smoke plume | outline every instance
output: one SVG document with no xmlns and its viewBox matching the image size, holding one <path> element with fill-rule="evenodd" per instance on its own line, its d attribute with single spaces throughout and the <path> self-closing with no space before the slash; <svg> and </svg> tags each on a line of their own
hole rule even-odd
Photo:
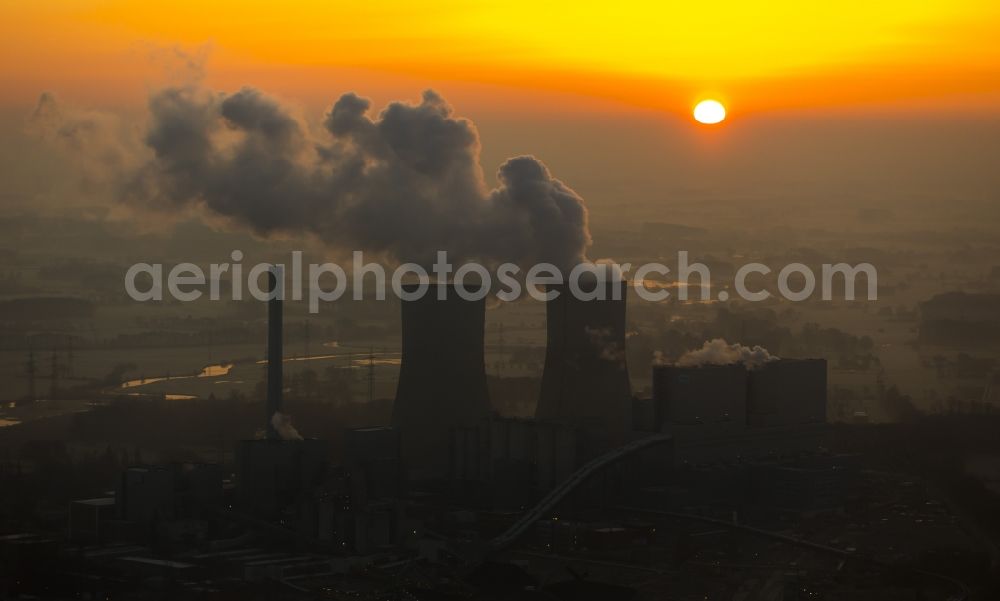
<svg viewBox="0 0 1000 601">
<path fill-rule="evenodd" d="M 271 424 L 282 440 L 303 440 L 302 436 L 292 424 L 290 415 L 279 412 L 275 412 L 271 419 Z"/>
<path fill-rule="evenodd" d="M 313 235 L 331 247 L 377 253 L 389 260 L 430 264 L 437 250 L 447 250 L 452 261 L 477 260 L 487 263 L 511 261 L 522 265 L 548 261 L 564 269 L 584 260 L 591 241 L 586 206 L 579 195 L 551 174 L 543 163 L 530 155 L 510 158 L 498 168 L 495 186 L 490 187 L 481 171 L 479 134 L 471 121 L 454 116 L 451 106 L 434 91 L 425 91 L 419 103 L 394 102 L 373 116 L 370 101 L 351 93 L 341 96 L 327 113 L 320 128 L 312 128 L 276 100 L 255 89 L 246 87 L 233 94 L 212 93 L 198 86 L 173 86 L 154 94 L 149 101 L 149 123 L 142 140 L 151 152 L 148 160 L 121 181 L 126 199 L 165 211 L 197 205 L 263 235 L 277 232 Z"/>
<path fill-rule="evenodd" d="M 749 347 L 738 344 L 729 344 L 723 338 L 717 338 L 710 341 L 706 341 L 700 349 L 687 352 L 678 359 L 677 366 L 728 365 L 742 362 L 748 369 L 756 369 L 771 361 L 779 359 L 772 355 L 765 349 L 759 346 Z"/>
<path fill-rule="evenodd" d="M 41 94 L 35 108 L 26 125 L 27 132 L 39 139 L 43 140 L 72 158 L 83 177 L 83 183 L 88 186 L 112 186 L 124 176 L 134 172 L 141 162 L 144 151 L 139 128 L 114 114 L 68 106 L 58 101 L 53 94 L 46 92 Z"/>
</svg>

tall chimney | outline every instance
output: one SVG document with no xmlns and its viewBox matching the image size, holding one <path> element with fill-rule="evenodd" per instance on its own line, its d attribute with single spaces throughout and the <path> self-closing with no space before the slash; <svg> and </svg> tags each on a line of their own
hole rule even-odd
<svg viewBox="0 0 1000 601">
<path fill-rule="evenodd" d="M 268 440 L 276 440 L 280 437 L 272 422 L 275 414 L 281 410 L 283 386 L 283 326 L 282 322 L 283 302 L 283 272 L 280 266 L 274 265 L 268 273 L 268 289 L 271 295 L 268 304 L 267 363 L 266 433 Z"/>
<path fill-rule="evenodd" d="M 446 476 L 450 465 L 450 445 L 452 428 L 475 425 L 490 414 L 484 355 L 485 300 L 471 301 L 460 298 L 453 285 L 432 283 L 422 297 L 416 300 L 401 300 L 402 334 L 402 358 L 392 418 L 392 425 L 400 430 L 404 458 L 413 479 L 432 479 Z M 411 292 L 416 289 L 414 285 L 404 285 L 404 290 Z M 446 295 L 439 301 L 439 292 Z"/>
<path fill-rule="evenodd" d="M 560 294 L 546 303 L 547 341 L 544 368 L 536 414 L 537 419 L 552 419 L 576 424 L 585 445 L 584 454 L 592 454 L 623 443 L 631 426 L 631 392 L 625 356 L 627 281 L 602 282 L 593 283 L 604 288 L 604 299 L 584 300 L 575 297 L 567 285 L 552 285 L 548 288 Z"/>
</svg>

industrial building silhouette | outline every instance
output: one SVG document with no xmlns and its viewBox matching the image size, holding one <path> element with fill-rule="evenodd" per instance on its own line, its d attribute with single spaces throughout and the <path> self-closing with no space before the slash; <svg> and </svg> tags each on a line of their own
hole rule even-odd
<svg viewBox="0 0 1000 601">
<path fill-rule="evenodd" d="M 602 530 L 544 519 L 557 510 L 615 507 L 626 494 L 642 494 L 628 500 L 659 508 L 666 497 L 681 498 L 667 483 L 676 466 L 756 458 L 754 482 L 775 482 L 754 493 L 764 498 L 779 491 L 782 505 L 804 509 L 837 505 L 852 474 L 822 458 L 799 466 L 770 462 L 769 457 L 817 446 L 823 438 L 826 406 L 826 365 L 824 360 L 776 360 L 759 367 L 739 365 L 654 366 L 651 398 L 632 395 L 625 358 L 627 281 L 600 282 L 601 293 L 589 299 L 576 298 L 565 286 L 549 287 L 559 295 L 546 306 L 546 352 L 536 414 L 533 418 L 501 417 L 491 410 L 484 361 L 485 300 L 464 300 L 452 285 L 432 286 L 421 298 L 401 301 L 402 360 L 390 424 L 345 429 L 339 463 L 329 440 L 304 438 L 282 426 L 282 301 L 277 296 L 268 302 L 267 379 L 262 438 L 249 438 L 236 444 L 234 481 L 223 484 L 223 471 L 211 465 L 132 466 L 122 474 L 114 497 L 76 500 L 71 507 L 71 538 L 83 544 L 125 539 L 143 542 L 208 539 L 208 524 L 235 523 L 277 550 L 263 553 L 254 548 L 203 552 L 191 557 L 189 565 L 242 570 L 247 580 L 299 578 L 344 570 L 356 558 L 397 549 L 415 549 L 430 563 L 460 561 L 472 570 L 535 532 L 556 546 L 582 538 L 597 544 L 615 544 L 615 536 L 650 536 L 648 527 Z M 442 520 L 464 519 L 458 507 L 503 517 L 497 524 L 482 523 L 473 539 L 435 533 Z"/>
<path fill-rule="evenodd" d="M 524 506 L 544 496 L 590 461 L 652 434 L 668 434 L 675 443 L 655 450 L 663 456 L 656 469 L 666 470 L 677 456 L 687 461 L 690 448 L 719 453 L 766 453 L 797 440 L 814 445 L 826 419 L 826 360 L 778 360 L 752 369 L 742 364 L 653 367 L 652 398 L 632 397 L 625 358 L 627 281 L 591 282 L 590 297 L 582 298 L 561 284 L 547 288 L 558 294 L 547 302 L 545 361 L 535 419 L 501 417 L 491 412 L 484 360 L 485 299 L 464 299 L 453 284 L 433 284 L 418 298 L 401 301 L 402 357 L 391 423 L 381 427 L 348 430 L 343 466 L 329 466 L 330 447 L 321 440 L 284 439 L 274 426 L 274 415 L 281 412 L 282 302 L 278 297 L 269 302 L 266 439 L 242 441 L 237 448 L 237 496 L 240 509 L 262 519 L 275 519 L 290 507 L 299 507 L 330 482 L 330 473 L 339 470 L 352 481 L 330 497 L 350 496 L 372 500 L 397 498 L 413 490 L 479 491 L 473 497 L 500 506 Z M 406 284 L 405 292 L 413 294 L 419 287 Z"/>
</svg>

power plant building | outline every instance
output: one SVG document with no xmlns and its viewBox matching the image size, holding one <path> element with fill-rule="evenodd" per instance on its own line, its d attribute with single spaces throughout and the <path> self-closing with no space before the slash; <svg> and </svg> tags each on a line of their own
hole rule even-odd
<svg viewBox="0 0 1000 601">
<path fill-rule="evenodd" d="M 474 427 L 456 428 L 452 435 L 452 478 L 456 480 L 486 482 L 501 486 L 512 480 L 518 480 L 533 492 L 543 492 L 552 488 L 569 476 L 578 466 L 577 448 L 578 442 L 576 430 L 572 425 L 553 421 L 491 417 Z"/>
<path fill-rule="evenodd" d="M 389 427 L 370 427 L 345 430 L 345 465 L 354 479 L 360 479 L 364 485 L 358 488 L 363 491 L 361 501 L 396 498 L 402 495 L 403 489 L 402 483 L 403 479 L 400 434 L 396 429 Z"/>
<path fill-rule="evenodd" d="M 827 392 L 827 363 L 825 359 L 781 359 L 768 362 L 748 373 L 747 383 L 748 423 L 753 426 L 771 426 L 810 423 L 822 423 L 826 421 Z"/>
<path fill-rule="evenodd" d="M 658 366 L 653 369 L 653 392 L 655 408 L 662 421 L 677 425 L 733 423 L 741 427 L 746 423 L 748 371 L 741 363 L 732 365 Z"/>
<path fill-rule="evenodd" d="M 329 466 L 330 446 L 327 441 L 314 439 L 294 440 L 279 440 L 262 439 L 240 441 L 236 450 L 237 501 L 240 510 L 261 518 L 274 518 L 282 511 L 296 504 L 298 500 L 321 484 Z"/>
<path fill-rule="evenodd" d="M 678 461 L 693 463 L 729 462 L 802 451 L 815 447 L 825 431 L 827 392 L 826 359 L 776 359 L 751 368 L 742 363 L 723 365 L 708 364 L 693 366 L 662 365 L 653 368 L 653 409 L 655 425 L 674 436 Z"/>
</svg>

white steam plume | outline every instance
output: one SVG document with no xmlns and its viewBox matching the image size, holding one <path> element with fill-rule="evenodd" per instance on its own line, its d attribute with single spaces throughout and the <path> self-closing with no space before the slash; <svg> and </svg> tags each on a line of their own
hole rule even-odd
<svg viewBox="0 0 1000 601">
<path fill-rule="evenodd" d="M 271 424 L 282 440 L 303 440 L 302 436 L 292 424 L 291 418 L 289 415 L 279 412 L 275 412 L 271 419 Z"/>
<path fill-rule="evenodd" d="M 771 361 L 779 359 L 764 348 L 759 346 L 749 347 L 738 344 L 730 344 L 721 337 L 705 342 L 700 349 L 687 352 L 675 363 L 680 366 L 723 365 L 742 363 L 749 369 L 756 369 Z"/>
</svg>

